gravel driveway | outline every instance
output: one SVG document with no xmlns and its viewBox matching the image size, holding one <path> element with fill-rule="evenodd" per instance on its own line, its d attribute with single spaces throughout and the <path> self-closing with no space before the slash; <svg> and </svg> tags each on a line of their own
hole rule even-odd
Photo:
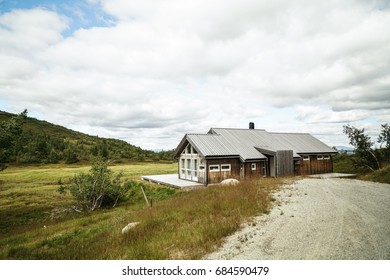
<svg viewBox="0 0 390 280">
<path fill-rule="evenodd" d="M 269 215 L 264 215 L 257 217 L 251 222 L 233 235 L 227 238 L 222 248 L 207 256 L 206 259 L 270 259 L 274 260 L 293 259 L 385 259 L 390 260 L 390 185 L 349 179 L 334 179 L 303 179 L 283 188 L 273 195 L 276 199 L 275 205 Z"/>
</svg>

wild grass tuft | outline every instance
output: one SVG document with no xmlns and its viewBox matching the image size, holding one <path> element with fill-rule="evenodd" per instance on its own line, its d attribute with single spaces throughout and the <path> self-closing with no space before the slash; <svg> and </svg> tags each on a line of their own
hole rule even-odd
<svg viewBox="0 0 390 280">
<path fill-rule="evenodd" d="M 380 169 L 370 173 L 366 175 L 361 176 L 360 179 L 377 182 L 385 183 L 390 184 L 390 165 L 388 165 Z"/>
</svg>

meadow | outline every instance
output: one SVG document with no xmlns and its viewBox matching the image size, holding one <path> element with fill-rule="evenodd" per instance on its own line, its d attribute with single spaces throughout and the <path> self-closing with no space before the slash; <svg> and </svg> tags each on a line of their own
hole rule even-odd
<svg viewBox="0 0 390 280">
<path fill-rule="evenodd" d="M 133 190 L 127 199 L 115 208 L 79 213 L 72 209 L 73 202 L 71 195 L 64 196 L 57 192 L 59 180 L 65 182 L 76 173 L 89 171 L 89 166 L 56 165 L 10 167 L 0 173 L 0 259 L 90 259 L 94 260 L 105 259 L 198 259 L 217 248 L 225 237 L 236 231 L 244 223 L 250 223 L 253 216 L 268 213 L 272 202 L 271 194 L 283 181 L 278 179 L 268 178 L 257 181 L 243 182 L 237 186 L 213 186 L 201 188 L 191 191 L 184 191 L 144 182 L 142 183 L 148 198 L 153 200 L 153 207 L 148 207 L 143 200 L 141 190 Z M 116 172 L 123 171 L 123 180 L 138 180 L 143 175 L 176 173 L 178 164 L 166 163 L 135 163 L 131 164 L 110 166 L 110 169 Z M 139 224 L 126 234 L 121 233 L 122 228 L 133 221 Z"/>
</svg>

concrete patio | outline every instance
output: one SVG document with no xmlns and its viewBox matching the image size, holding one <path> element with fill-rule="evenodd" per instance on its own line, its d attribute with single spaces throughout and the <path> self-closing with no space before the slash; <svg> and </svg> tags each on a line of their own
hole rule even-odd
<svg viewBox="0 0 390 280">
<path fill-rule="evenodd" d="M 176 188 L 184 189 L 186 188 L 203 186 L 205 185 L 196 182 L 185 180 L 180 179 L 178 178 L 178 174 L 164 174 L 162 175 L 153 175 L 141 176 L 141 179 L 147 181 L 163 185 L 170 186 Z"/>
</svg>

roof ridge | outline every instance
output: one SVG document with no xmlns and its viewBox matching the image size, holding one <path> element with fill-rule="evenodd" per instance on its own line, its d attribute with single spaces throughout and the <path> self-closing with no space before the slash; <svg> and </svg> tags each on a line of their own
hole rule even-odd
<svg viewBox="0 0 390 280">
<path fill-rule="evenodd" d="M 194 135 L 209 136 L 221 136 L 219 134 L 215 134 L 203 133 L 188 133 L 185 135 Z"/>
<path fill-rule="evenodd" d="M 300 132 L 267 132 L 270 134 L 294 134 L 307 135 L 311 135 L 310 133 Z"/>
<path fill-rule="evenodd" d="M 245 130 L 250 131 L 248 130 L 252 131 L 254 130 L 257 131 L 255 130 L 260 131 L 267 131 L 264 129 L 257 129 L 241 128 L 228 128 L 214 127 L 215 128 L 212 128 L 209 130 L 213 129 L 217 129 L 232 130 Z"/>
</svg>

